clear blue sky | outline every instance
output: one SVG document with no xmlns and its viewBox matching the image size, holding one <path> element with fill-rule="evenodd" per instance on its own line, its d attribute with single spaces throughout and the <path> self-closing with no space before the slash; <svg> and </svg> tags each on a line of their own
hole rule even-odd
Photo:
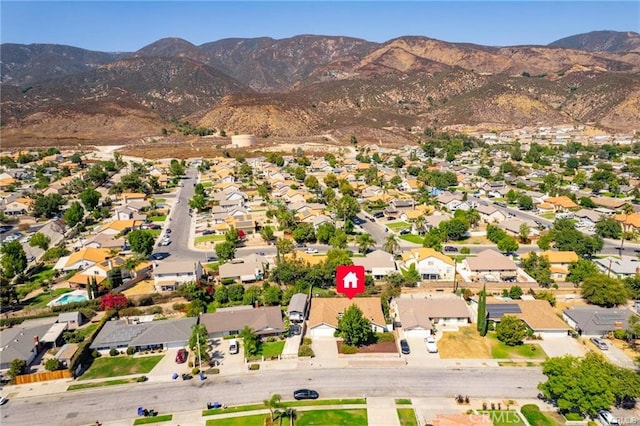
<svg viewBox="0 0 640 426">
<path fill-rule="evenodd" d="M 55 43 L 102 51 L 135 51 L 163 37 L 180 37 L 196 45 L 225 38 L 267 36 L 279 39 L 301 34 L 344 35 L 380 42 L 404 35 L 420 35 L 453 42 L 467 42 L 497 46 L 527 44 L 546 44 L 562 37 L 595 30 L 640 31 L 640 1 L 499 1 L 495 2 L 479 1 L 357 1 L 353 2 L 333 1 L 197 1 L 193 2 L 159 1 L 0 1 L 1 43 Z"/>
</svg>

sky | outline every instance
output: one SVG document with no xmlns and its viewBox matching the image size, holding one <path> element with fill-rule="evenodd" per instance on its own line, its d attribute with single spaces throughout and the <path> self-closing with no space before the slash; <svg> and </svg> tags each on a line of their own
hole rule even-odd
<svg viewBox="0 0 640 426">
<path fill-rule="evenodd" d="M 135 51 L 164 37 L 179 37 L 197 45 L 226 38 L 248 38 L 266 36 L 278 39 L 304 34 L 351 36 L 377 42 L 383 42 L 400 36 L 413 35 L 424 36 L 451 42 L 466 42 L 494 46 L 533 44 L 547 44 L 563 37 L 596 30 L 640 31 L 640 1 L 480 1 L 241 1 L 14 1 L 0 0 L 0 42 L 5 43 L 48 43 L 68 45 L 97 51 L 120 52 Z"/>
</svg>

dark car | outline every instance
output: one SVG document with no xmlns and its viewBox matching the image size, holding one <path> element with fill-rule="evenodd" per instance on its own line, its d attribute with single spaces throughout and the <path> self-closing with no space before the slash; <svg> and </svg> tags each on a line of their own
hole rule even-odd
<svg viewBox="0 0 640 426">
<path fill-rule="evenodd" d="M 399 234 L 402 235 L 406 235 L 410 233 L 410 230 L 406 229 L 404 229 L 400 231 Z"/>
<path fill-rule="evenodd" d="M 401 340 L 400 341 L 400 345 L 402 354 L 410 354 L 410 348 L 408 343 L 407 340 L 403 339 Z"/>
<path fill-rule="evenodd" d="M 371 215 L 375 218 L 382 218 L 384 215 L 384 213 L 382 212 L 376 212 Z"/>
<path fill-rule="evenodd" d="M 458 248 L 451 246 L 445 246 L 444 249 L 445 252 L 458 252 Z"/>
<path fill-rule="evenodd" d="M 202 233 L 202 235 L 210 235 L 214 233 L 212 230 L 204 230 Z"/>
<path fill-rule="evenodd" d="M 170 234 L 172 232 L 171 228 L 167 228 L 165 232 L 167 233 L 165 234 Z"/>
<path fill-rule="evenodd" d="M 182 348 L 181 350 L 180 348 L 176 355 L 175 362 L 180 364 L 186 362 L 186 361 L 188 357 L 188 352 L 185 350 L 187 349 Z"/>
<path fill-rule="evenodd" d="M 302 330 L 301 326 L 297 324 L 292 324 L 289 329 L 290 335 L 292 336 L 301 334 Z"/>
<path fill-rule="evenodd" d="M 294 399 L 298 400 L 311 399 L 317 399 L 319 396 L 318 392 L 314 390 L 306 389 L 300 389 L 295 391 L 294 390 L 293 395 Z"/>
</svg>

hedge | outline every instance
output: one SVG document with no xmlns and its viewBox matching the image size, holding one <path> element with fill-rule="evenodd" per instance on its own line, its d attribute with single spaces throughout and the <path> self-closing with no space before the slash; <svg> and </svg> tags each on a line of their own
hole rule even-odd
<svg viewBox="0 0 640 426">
<path fill-rule="evenodd" d="M 108 321 L 118 313 L 114 310 L 110 310 L 105 313 L 105 315 L 99 323 L 93 333 L 86 338 L 83 342 L 79 344 L 78 349 L 72 358 L 69 363 L 69 369 L 75 376 L 75 371 L 82 362 L 90 360 L 93 358 L 90 346 L 107 321 Z"/>
</svg>

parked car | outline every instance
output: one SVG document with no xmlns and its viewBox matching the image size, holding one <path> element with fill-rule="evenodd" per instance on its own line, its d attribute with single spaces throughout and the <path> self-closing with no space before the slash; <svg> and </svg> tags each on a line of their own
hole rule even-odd
<svg viewBox="0 0 640 426">
<path fill-rule="evenodd" d="M 399 233 L 401 235 L 406 235 L 410 233 L 410 230 L 406 229 L 402 229 Z"/>
<path fill-rule="evenodd" d="M 182 348 L 180 349 L 179 349 L 176 355 L 175 362 L 179 364 L 185 363 L 188 357 L 188 353 L 186 349 Z"/>
<path fill-rule="evenodd" d="M 457 253 L 459 251 L 458 248 L 457 248 L 453 246 L 445 246 L 444 249 L 445 252 L 452 252 Z"/>
<path fill-rule="evenodd" d="M 375 218 L 381 218 L 385 215 L 384 214 L 383 212 L 376 212 L 371 215 Z"/>
<path fill-rule="evenodd" d="M 2 225 L 4 226 L 0 226 L 0 233 L 4 233 L 9 231 L 13 227 L 10 225 Z"/>
<path fill-rule="evenodd" d="M 162 246 L 167 246 L 171 244 L 171 240 L 169 239 L 163 239 L 160 244 Z"/>
<path fill-rule="evenodd" d="M 410 354 L 410 348 L 408 343 L 407 340 L 403 339 L 401 340 L 400 341 L 400 345 L 402 354 Z"/>
<path fill-rule="evenodd" d="M 318 250 L 314 248 L 313 248 L 310 247 L 305 250 L 305 253 L 310 254 L 317 254 L 318 252 Z"/>
<path fill-rule="evenodd" d="M 589 339 L 597 348 L 603 351 L 609 350 L 608 349 L 607 343 L 602 340 L 598 338 L 594 337 L 593 337 Z"/>
<path fill-rule="evenodd" d="M 602 410 L 598 412 L 598 418 L 603 425 L 616 425 L 616 426 L 620 424 L 618 420 L 610 411 L 606 410 Z"/>
<path fill-rule="evenodd" d="M 311 399 L 317 399 L 319 396 L 318 392 L 314 390 L 308 389 L 300 389 L 295 391 L 294 390 L 293 395 L 294 399 L 298 400 Z"/>
<path fill-rule="evenodd" d="M 435 338 L 433 336 L 429 336 L 424 339 L 424 340 L 426 344 L 427 350 L 430 353 L 438 353 L 438 350 Z"/>
<path fill-rule="evenodd" d="M 205 230 L 202 233 L 202 235 L 210 235 L 214 233 L 212 230 L 207 230 L 209 229 Z"/>
<path fill-rule="evenodd" d="M 165 232 L 166 234 L 170 234 L 172 232 L 171 228 L 167 228 Z"/>
<path fill-rule="evenodd" d="M 0 395 L 0 405 L 4 405 L 7 401 L 8 403 L 8 398 L 4 397 L 1 397 Z"/>
<path fill-rule="evenodd" d="M 289 329 L 289 332 L 291 336 L 300 335 L 302 331 L 302 327 L 298 324 L 292 324 Z"/>
</svg>

